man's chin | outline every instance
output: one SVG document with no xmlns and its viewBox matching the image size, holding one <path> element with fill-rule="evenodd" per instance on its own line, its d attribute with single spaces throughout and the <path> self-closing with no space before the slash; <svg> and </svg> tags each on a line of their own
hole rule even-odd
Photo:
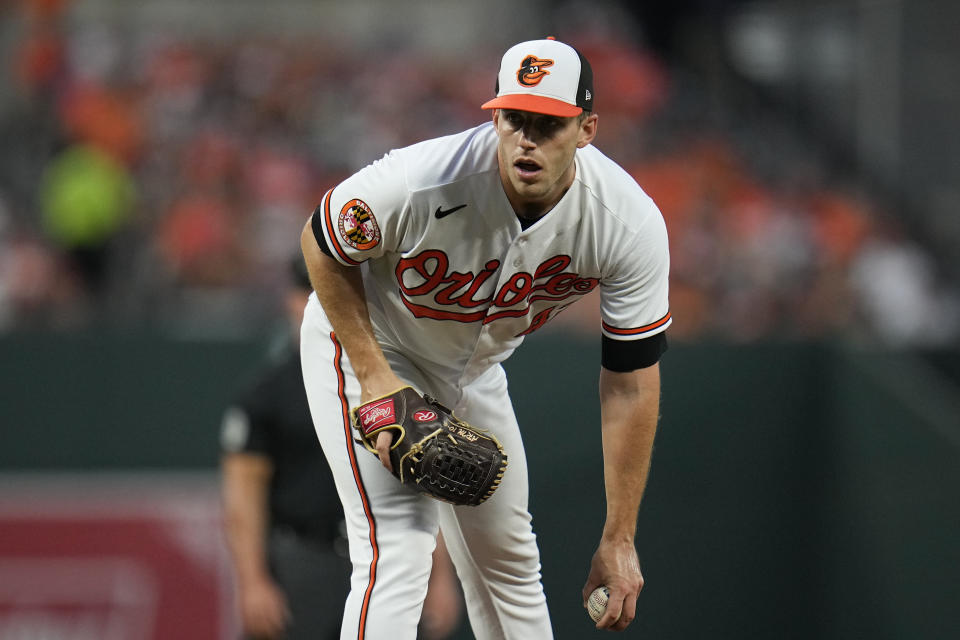
<svg viewBox="0 0 960 640">
<path fill-rule="evenodd" d="M 537 200 L 543 198 L 544 193 L 544 189 L 539 180 L 535 181 L 526 181 L 520 180 L 515 183 L 515 188 L 518 194 L 525 199 Z"/>
</svg>

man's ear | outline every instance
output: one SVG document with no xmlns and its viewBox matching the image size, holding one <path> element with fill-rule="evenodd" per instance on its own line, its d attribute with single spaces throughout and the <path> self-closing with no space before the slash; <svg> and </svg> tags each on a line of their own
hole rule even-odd
<svg viewBox="0 0 960 640">
<path fill-rule="evenodd" d="M 589 114 L 580 124 L 577 147 L 582 148 L 590 144 L 596 137 L 598 125 L 598 114 Z"/>
</svg>

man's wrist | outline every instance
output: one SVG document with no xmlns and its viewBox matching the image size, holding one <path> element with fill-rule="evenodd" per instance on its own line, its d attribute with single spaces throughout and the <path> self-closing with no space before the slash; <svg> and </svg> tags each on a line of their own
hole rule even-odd
<svg viewBox="0 0 960 640">
<path fill-rule="evenodd" d="M 385 371 L 379 371 L 369 375 L 361 379 L 361 401 L 365 402 L 386 396 L 395 392 L 407 384 L 400 380 L 389 368 Z"/>
<path fill-rule="evenodd" d="M 604 527 L 601 537 L 601 541 L 607 543 L 616 544 L 633 545 L 635 540 L 636 528 L 636 522 L 634 520 L 628 523 L 617 523 L 608 521 Z"/>
<path fill-rule="evenodd" d="M 274 581 L 266 566 L 259 567 L 249 566 L 237 572 L 237 582 L 242 587 L 251 587 Z"/>
</svg>

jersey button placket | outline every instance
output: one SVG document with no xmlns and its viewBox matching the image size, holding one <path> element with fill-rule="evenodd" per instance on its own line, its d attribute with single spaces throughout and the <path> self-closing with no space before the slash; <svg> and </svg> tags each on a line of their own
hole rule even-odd
<svg viewBox="0 0 960 640">
<path fill-rule="evenodd" d="M 521 253 L 527 241 L 526 237 L 520 237 L 516 240 L 515 245 L 517 250 L 515 258 L 512 263 L 515 268 L 520 268 L 523 264 L 523 258 Z"/>
</svg>

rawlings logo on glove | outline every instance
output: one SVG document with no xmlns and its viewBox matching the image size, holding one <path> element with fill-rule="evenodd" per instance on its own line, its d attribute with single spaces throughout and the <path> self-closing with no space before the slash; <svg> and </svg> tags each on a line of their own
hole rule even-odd
<svg viewBox="0 0 960 640">
<path fill-rule="evenodd" d="M 365 403 L 352 411 L 353 422 L 366 448 L 377 455 L 375 444 L 380 431 L 393 430 L 390 457 L 394 475 L 404 484 L 413 484 L 416 489 L 438 499 L 460 505 L 478 505 L 490 497 L 500 484 L 507 465 L 507 456 L 497 439 L 455 417 L 450 410 L 429 396 L 422 396 L 410 387 L 404 387 L 390 395 Z"/>
<path fill-rule="evenodd" d="M 368 436 L 372 433 L 379 430 L 383 427 L 391 425 L 397 422 L 393 398 L 389 397 L 363 405 L 356 411 L 363 434 Z"/>
</svg>

